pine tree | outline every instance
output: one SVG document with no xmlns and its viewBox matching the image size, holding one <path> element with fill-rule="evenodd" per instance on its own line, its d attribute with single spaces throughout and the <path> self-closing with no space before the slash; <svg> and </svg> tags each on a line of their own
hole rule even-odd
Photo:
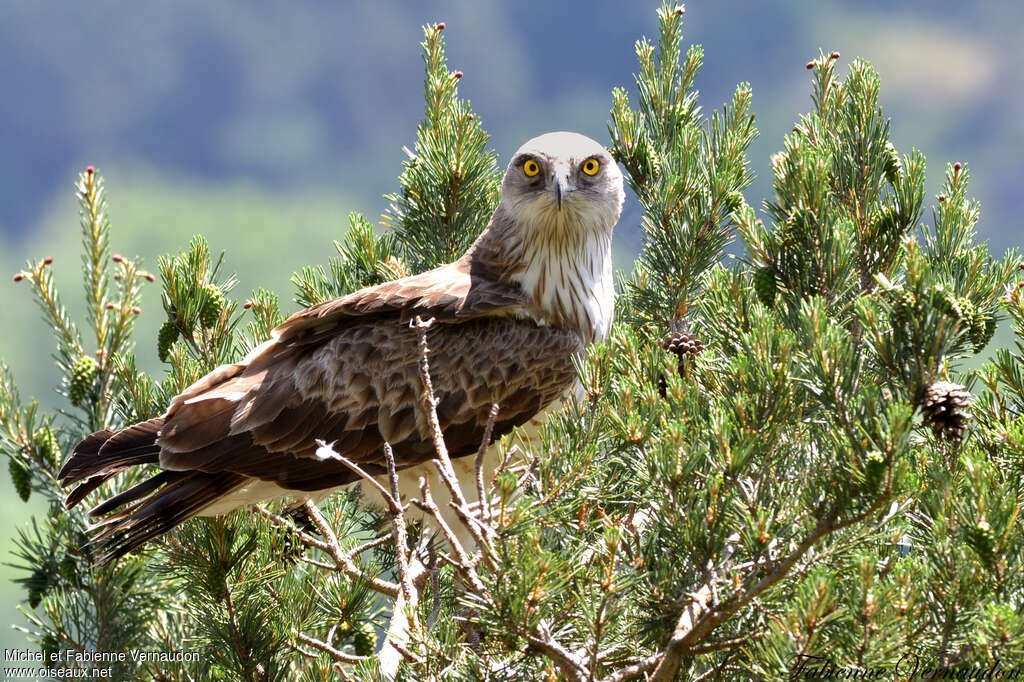
<svg viewBox="0 0 1024 682">
<path fill-rule="evenodd" d="M 1024 437 L 1024 267 L 1016 251 L 995 259 L 977 239 L 978 205 L 968 195 L 968 167 L 951 163 L 926 225 L 923 155 L 897 153 L 879 102 L 880 77 L 868 63 L 855 59 L 841 78 L 839 53 L 822 53 L 810 63 L 812 110 L 799 118 L 772 161 L 773 189 L 760 219 L 742 195 L 752 177 L 745 151 L 755 135 L 751 88 L 740 84 L 727 108 L 706 117 L 692 88 L 704 53 L 682 49 L 683 9 L 666 5 L 659 10 L 659 40 L 637 42 L 636 109 L 624 88 L 611 93 L 610 145 L 643 209 L 644 247 L 619 296 L 617 321 L 608 342 L 592 347 L 577 367 L 583 392 L 545 425 L 541 448 L 527 453 L 509 436 L 500 443 L 507 465 L 487 481 L 482 525 L 468 524 L 476 548 L 454 540 L 427 551 L 418 529 L 391 499 L 389 515 L 371 512 L 349 492 L 300 509 L 269 507 L 189 523 L 114 565 L 95 566 L 82 512 L 62 510 L 55 475 L 61 459 L 87 431 L 150 418 L 195 377 L 254 348 L 283 317 L 275 294 L 258 289 L 241 305 L 230 298 L 234 282 L 201 237 L 159 262 L 165 320 L 158 339 L 144 340 L 168 366 L 160 379 L 138 371 L 131 340 L 140 287 L 155 279 L 134 260 L 110 254 L 110 230 L 100 177 L 92 168 L 80 176 L 87 334 L 78 332 L 52 282 L 52 259 L 31 262 L 14 279 L 28 282 L 57 338 L 57 368 L 68 407 L 52 416 L 20 398 L 8 368 L 0 369 L 0 442 L 19 496 L 44 495 L 51 514 L 22 531 L 15 559 L 22 571 L 29 639 L 43 650 L 189 652 L 179 660 L 117 664 L 115 679 L 309 680 L 626 680 L 810 678 L 831 666 L 845 675 L 916 666 L 921 674 L 979 675 L 1024 651 L 1024 624 L 1016 603 L 1024 585 L 1024 540 L 1018 521 Z M 306 305 L 451 260 L 473 241 L 497 200 L 497 159 L 444 59 L 443 23 L 424 27 L 426 113 L 380 234 L 356 213 L 329 264 L 306 268 L 294 277 L 297 303 Z M 976 369 L 968 361 L 987 347 L 1005 315 L 1016 341 Z M 738 235 L 743 254 L 726 267 L 722 251 Z M 438 516 L 429 488 L 415 504 Z M 476 500 L 479 491 L 452 490 L 453 499 Z"/>
</svg>

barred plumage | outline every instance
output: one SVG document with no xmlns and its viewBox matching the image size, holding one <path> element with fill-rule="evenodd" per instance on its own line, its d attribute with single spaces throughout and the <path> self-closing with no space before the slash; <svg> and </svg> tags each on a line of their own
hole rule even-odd
<svg viewBox="0 0 1024 682">
<path fill-rule="evenodd" d="M 607 336 L 612 317 L 611 235 L 624 199 L 621 172 L 601 144 L 575 133 L 553 133 L 530 140 L 512 157 L 502 185 L 502 199 L 485 230 L 461 259 L 430 271 L 368 288 L 296 313 L 274 330 L 272 338 L 235 364 L 222 365 L 174 398 L 164 415 L 117 432 L 99 431 L 82 441 L 59 473 L 63 484 L 81 482 L 65 501 L 70 507 L 115 474 L 139 463 L 160 466 L 153 477 L 95 506 L 90 514 L 105 517 L 94 540 L 103 544 L 102 561 L 118 557 L 193 516 L 214 514 L 270 496 L 317 497 L 356 479 L 338 460 L 318 456 L 317 439 L 373 474 L 385 473 L 382 444 L 390 443 L 400 470 L 401 490 L 415 490 L 419 467 L 435 456 L 430 428 L 420 404 L 418 333 L 408 325 L 417 316 L 436 320 L 427 335 L 438 417 L 451 456 L 474 454 L 479 446 L 494 402 L 500 406 L 492 440 L 527 422 L 561 398 L 575 380 L 573 361 L 591 341 Z M 528 177 L 522 170 L 528 159 L 544 171 Z M 599 172 L 582 174 L 581 164 L 597 161 Z M 204 326 L 217 321 L 204 309 Z"/>
</svg>

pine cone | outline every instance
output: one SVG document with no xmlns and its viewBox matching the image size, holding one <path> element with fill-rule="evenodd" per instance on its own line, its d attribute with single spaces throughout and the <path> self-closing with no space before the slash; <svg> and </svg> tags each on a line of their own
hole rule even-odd
<svg viewBox="0 0 1024 682">
<path fill-rule="evenodd" d="M 61 576 L 69 585 L 79 585 L 77 562 L 69 555 L 65 555 L 58 565 L 58 570 Z"/>
<path fill-rule="evenodd" d="M 865 487 L 869 492 L 874 493 L 878 490 L 886 471 L 886 464 L 885 459 L 881 452 L 874 450 L 867 455 L 864 467 L 865 477 Z"/>
<path fill-rule="evenodd" d="M 914 293 L 906 290 L 899 289 L 896 293 L 896 299 L 894 307 L 894 320 L 902 326 L 907 326 L 917 315 L 917 299 Z"/>
<path fill-rule="evenodd" d="M 209 328 L 215 326 L 226 303 L 226 299 L 222 291 L 215 285 L 209 284 L 202 287 L 206 295 L 206 301 L 200 314 L 200 322 L 203 327 Z"/>
<path fill-rule="evenodd" d="M 73 406 L 80 406 L 91 390 L 99 370 L 99 366 L 96 360 L 89 356 L 81 356 L 73 365 L 69 388 L 69 397 Z"/>
<path fill-rule="evenodd" d="M 35 431 L 33 439 L 37 454 L 54 467 L 61 461 L 61 454 L 58 440 L 55 434 L 47 427 L 42 427 Z"/>
<path fill-rule="evenodd" d="M 362 623 L 353 636 L 353 649 L 355 654 L 361 656 L 369 656 L 373 654 L 376 647 L 376 631 L 372 623 L 367 621 Z"/>
<path fill-rule="evenodd" d="M 791 212 L 784 225 L 784 231 L 785 243 L 792 244 L 800 240 L 807 234 L 809 226 L 811 222 L 811 216 L 807 210 L 798 207 Z"/>
<path fill-rule="evenodd" d="M 171 348 L 177 340 L 179 336 L 179 331 L 176 325 L 171 321 L 165 321 L 159 330 L 157 344 L 158 356 L 161 362 L 167 362 Z"/>
<path fill-rule="evenodd" d="M 702 342 L 696 335 L 684 331 L 672 332 L 658 343 L 662 348 L 677 355 L 682 360 L 685 355 L 697 355 L 703 350 L 704 346 Z"/>
<path fill-rule="evenodd" d="M 765 306 L 770 307 L 774 304 L 777 291 L 777 279 L 775 271 L 771 267 L 763 266 L 758 268 L 754 273 L 753 280 L 754 289 L 759 299 Z"/>
<path fill-rule="evenodd" d="M 957 306 L 960 311 L 960 316 L 959 318 L 967 329 L 973 329 L 977 319 L 979 317 L 977 309 L 972 301 L 966 297 L 957 298 Z"/>
<path fill-rule="evenodd" d="M 903 170 L 901 160 L 897 151 L 891 142 L 887 142 L 885 149 L 886 158 L 884 171 L 886 179 L 890 184 L 895 185 L 902 176 Z"/>
<path fill-rule="evenodd" d="M 9 472 L 12 483 L 18 495 L 23 502 L 27 502 L 31 494 L 31 476 L 29 470 L 19 461 L 12 457 L 9 461 Z"/>
<path fill-rule="evenodd" d="M 899 227 L 900 215 L 894 206 L 887 206 L 874 215 L 873 222 L 874 230 L 879 234 L 888 234 L 895 233 Z"/>
<path fill-rule="evenodd" d="M 970 546 L 975 550 L 983 564 L 989 569 L 993 568 L 996 562 L 996 539 L 989 523 L 984 519 L 979 519 L 973 528 L 966 529 L 965 538 Z"/>
<path fill-rule="evenodd" d="M 977 314 L 975 317 L 971 326 L 970 335 L 973 345 L 974 352 L 979 353 L 986 347 L 993 337 L 996 330 L 996 318 L 992 315 L 987 315 Z"/>
<path fill-rule="evenodd" d="M 923 424 L 931 426 L 933 433 L 936 437 L 952 441 L 961 441 L 967 429 L 967 421 L 972 417 L 967 410 L 971 401 L 971 395 L 964 386 L 946 381 L 934 381 L 926 389 L 922 408 Z"/>
<path fill-rule="evenodd" d="M 741 192 L 737 191 L 730 191 L 725 198 L 725 204 L 726 210 L 730 213 L 737 211 L 743 204 L 744 198 Z"/>
<path fill-rule="evenodd" d="M 271 532 L 271 540 L 270 545 L 272 553 L 274 553 L 280 561 L 287 565 L 295 565 L 304 552 L 304 548 L 297 534 L 289 528 L 274 528 Z"/>
<path fill-rule="evenodd" d="M 965 311 L 963 307 L 963 302 L 971 303 L 968 299 L 962 298 L 957 298 L 954 293 L 945 288 L 943 285 L 939 284 L 932 289 L 932 297 L 933 305 L 947 315 L 959 321 L 964 319 Z"/>
</svg>

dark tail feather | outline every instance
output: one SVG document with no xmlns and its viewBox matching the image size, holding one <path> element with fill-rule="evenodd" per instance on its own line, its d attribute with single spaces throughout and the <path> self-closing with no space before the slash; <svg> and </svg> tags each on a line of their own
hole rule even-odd
<svg viewBox="0 0 1024 682">
<path fill-rule="evenodd" d="M 98 563 L 106 563 L 120 557 L 196 515 L 205 507 L 244 484 L 246 476 L 229 472 L 211 473 L 193 470 L 189 471 L 161 470 L 153 476 L 102 502 L 89 511 L 90 516 L 97 517 L 110 514 L 93 525 L 93 531 L 99 531 L 88 544 L 99 549 Z M 65 485 L 82 481 L 66 498 L 65 505 L 69 508 L 74 506 L 108 479 L 130 467 L 142 464 L 159 464 L 160 447 L 156 441 L 165 420 L 157 418 L 113 432 L 108 429 L 96 432 L 80 442 L 59 473 L 59 481 Z"/>
<path fill-rule="evenodd" d="M 89 510 L 88 514 L 92 517 L 102 516 L 129 502 L 134 502 L 181 476 L 182 472 L 164 470 L 153 476 L 118 494 L 111 497 Z"/>
<path fill-rule="evenodd" d="M 107 479 L 129 467 L 137 465 L 158 463 L 160 449 L 156 439 L 163 424 L 163 418 L 155 418 L 115 432 L 105 429 L 92 434 L 83 440 L 74 450 L 71 457 L 65 462 L 57 477 L 65 485 L 86 480 L 66 497 L 65 505 L 69 508 L 75 505 Z"/>
<path fill-rule="evenodd" d="M 89 542 L 99 546 L 101 554 L 97 561 L 102 564 L 118 558 L 171 529 L 197 514 L 206 506 L 244 484 L 247 477 L 229 472 L 211 473 L 196 471 L 179 472 L 165 471 L 100 505 L 96 510 L 109 511 L 124 503 L 136 500 L 148 494 L 144 499 L 98 523 L 96 527 L 104 529 Z M 158 491 L 149 493 L 162 485 Z"/>
<path fill-rule="evenodd" d="M 65 508 L 70 509 L 79 503 L 86 496 L 115 474 L 110 472 L 109 474 L 94 476 L 87 479 L 68 494 L 65 500 Z"/>
</svg>

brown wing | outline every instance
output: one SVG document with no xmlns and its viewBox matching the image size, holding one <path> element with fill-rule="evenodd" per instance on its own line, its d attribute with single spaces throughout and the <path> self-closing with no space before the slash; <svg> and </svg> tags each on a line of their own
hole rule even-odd
<svg viewBox="0 0 1024 682">
<path fill-rule="evenodd" d="M 396 316 L 383 319 L 349 321 L 321 344 L 271 345 L 234 375 L 171 407 L 159 434 L 160 464 L 165 469 L 182 471 L 229 472 L 275 482 L 287 488 L 305 490 L 328 488 L 354 480 L 350 471 L 338 462 L 319 460 L 315 455 L 317 438 L 334 444 L 334 450 L 378 473 L 383 472 L 382 444 L 390 442 L 399 467 L 410 466 L 434 457 L 431 434 L 420 399 L 418 332 Z M 474 452 L 480 443 L 492 402 L 501 406 L 493 437 L 498 437 L 526 421 L 563 393 L 575 378 L 571 358 L 583 348 L 582 340 L 574 333 L 509 318 L 484 318 L 457 324 L 437 324 L 428 331 L 431 376 L 438 403 L 438 417 L 449 449 L 454 457 Z"/>
<path fill-rule="evenodd" d="M 383 473 L 381 448 L 385 439 L 392 444 L 399 467 L 411 466 L 435 455 L 420 400 L 418 333 L 407 322 L 418 314 L 438 320 L 428 333 L 432 376 L 441 426 L 450 452 L 456 457 L 474 452 L 480 442 L 492 402 L 500 403 L 501 411 L 493 432 L 494 439 L 523 423 L 563 393 L 575 377 L 570 357 L 584 349 L 580 335 L 519 318 L 531 308 L 518 289 L 501 285 L 458 263 L 414 277 L 381 285 L 297 313 L 277 329 L 273 338 L 240 362 L 219 367 L 174 398 L 165 415 L 116 432 L 100 431 L 81 442 L 58 475 L 63 484 L 83 482 L 68 495 L 66 505 L 73 506 L 112 475 L 138 464 L 158 464 L 164 471 L 96 506 L 90 513 L 105 516 L 101 533 L 93 539 L 104 547 L 100 562 L 119 557 L 196 514 L 254 478 L 273 481 L 288 489 L 318 491 L 355 480 L 351 472 L 338 462 L 315 458 L 315 440 L 322 439 L 372 473 Z"/>
<path fill-rule="evenodd" d="M 273 331 L 274 338 L 283 343 L 314 342 L 332 333 L 344 319 L 380 316 L 395 316 L 407 321 L 419 315 L 425 319 L 431 317 L 443 321 L 466 320 L 481 316 L 495 316 L 519 310 L 528 310 L 533 303 L 520 289 L 498 281 L 491 272 L 482 271 L 483 266 L 466 258 L 421 274 L 384 283 L 297 312 Z"/>
</svg>

